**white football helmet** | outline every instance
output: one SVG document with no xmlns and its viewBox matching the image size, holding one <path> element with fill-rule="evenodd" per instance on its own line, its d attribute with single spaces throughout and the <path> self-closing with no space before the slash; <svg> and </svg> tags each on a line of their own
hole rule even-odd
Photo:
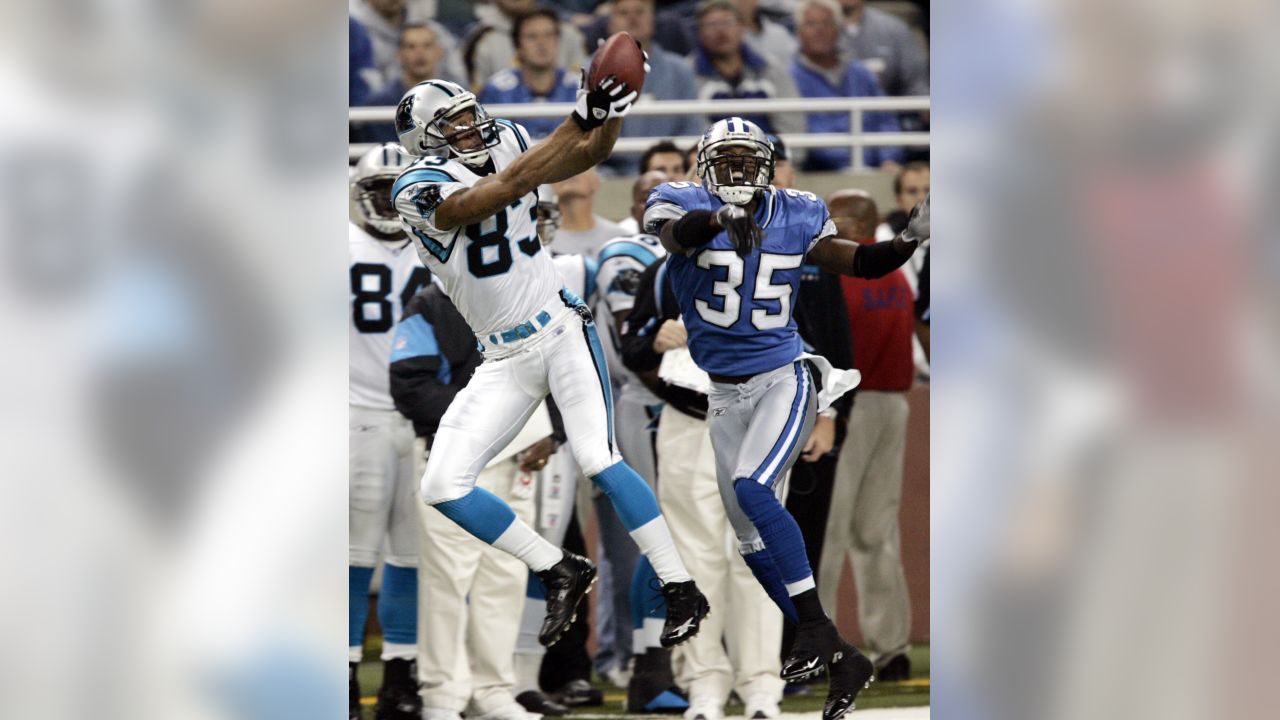
<svg viewBox="0 0 1280 720">
<path fill-rule="evenodd" d="M 350 177 L 350 192 L 352 201 L 359 219 L 363 225 L 377 231 L 384 240 L 404 240 L 404 232 L 398 213 L 392 204 L 391 189 L 398 175 L 414 161 L 399 144 L 385 143 L 370 150 L 358 160 Z"/>
<path fill-rule="evenodd" d="M 538 201 L 536 207 L 536 231 L 542 245 L 547 246 L 553 241 L 560 225 L 561 215 L 558 205 L 557 195 L 550 184 L 545 184 L 538 187 Z"/>
<path fill-rule="evenodd" d="M 479 167 L 489 160 L 488 148 L 497 146 L 499 138 L 494 119 L 489 117 L 472 92 L 455 83 L 441 80 L 429 80 L 420 83 L 407 91 L 397 107 L 395 126 L 400 142 L 410 154 L 417 156 L 435 154 L 447 148 L 457 159 L 473 167 Z M 463 117 L 470 110 L 471 118 Z"/>
<path fill-rule="evenodd" d="M 726 203 L 738 205 L 747 204 L 760 191 L 767 188 L 772 180 L 775 162 L 773 146 L 762 129 L 753 122 L 737 117 L 731 117 L 716 122 L 705 132 L 699 143 L 696 171 L 706 188 Z"/>
</svg>

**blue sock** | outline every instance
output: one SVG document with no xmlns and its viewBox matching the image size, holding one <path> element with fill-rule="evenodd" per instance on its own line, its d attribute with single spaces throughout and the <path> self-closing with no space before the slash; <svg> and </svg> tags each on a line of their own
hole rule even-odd
<svg viewBox="0 0 1280 720">
<path fill-rule="evenodd" d="M 516 519 L 514 512 L 507 504 L 491 492 L 479 487 L 473 487 L 469 493 L 460 498 L 434 504 L 435 508 L 465 530 L 491 546 Z"/>
<path fill-rule="evenodd" d="M 768 595 L 782 611 L 785 617 L 793 623 L 798 622 L 798 616 L 796 608 L 787 591 L 782 576 L 766 548 L 762 550 L 741 556 L 755 577 L 766 591 Z"/>
<path fill-rule="evenodd" d="M 383 632 L 384 642 L 405 645 L 415 645 L 417 641 L 417 629 L 418 573 L 416 568 L 398 566 L 386 562 L 378 602 L 378 616 Z"/>
<path fill-rule="evenodd" d="M 349 647 L 360 647 L 363 643 L 364 633 L 368 615 L 370 585 L 375 568 L 349 566 Z"/>
<path fill-rule="evenodd" d="M 609 497 L 619 517 L 629 532 L 634 531 L 660 515 L 659 506 L 655 495 L 643 478 L 624 462 L 619 461 L 595 475 L 591 476 L 591 480 Z"/>
<path fill-rule="evenodd" d="M 654 570 L 647 558 L 641 556 L 637 562 L 630 587 L 630 607 L 633 630 L 642 630 L 645 618 L 665 619 L 666 613 L 665 599 L 660 590 L 660 583 Z M 632 654 L 643 654 L 648 648 L 633 644 Z"/>
<path fill-rule="evenodd" d="M 770 488 L 749 479 L 740 478 L 734 481 L 734 490 L 740 506 L 759 533 L 774 564 L 784 584 L 796 583 L 812 576 L 802 535 L 795 520 L 781 503 Z"/>
<path fill-rule="evenodd" d="M 526 591 L 526 599 L 541 600 L 546 600 L 545 588 L 540 579 L 530 569 L 528 576 Z"/>
</svg>

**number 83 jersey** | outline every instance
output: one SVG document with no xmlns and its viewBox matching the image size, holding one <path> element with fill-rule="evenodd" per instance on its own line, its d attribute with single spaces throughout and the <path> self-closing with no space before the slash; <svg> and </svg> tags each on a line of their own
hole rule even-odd
<svg viewBox="0 0 1280 720">
<path fill-rule="evenodd" d="M 477 336 L 508 330 L 535 317 L 542 308 L 554 300 L 563 285 L 548 252 L 543 250 L 536 231 L 536 192 L 529 193 L 491 217 L 472 225 L 442 231 L 434 225 L 435 209 L 454 193 L 472 187 L 487 175 L 502 171 L 530 146 L 528 135 L 520 125 L 499 118 L 493 127 L 501 142 L 489 149 L 491 164 L 484 168 L 473 168 L 457 160 L 425 156 L 408 167 L 393 184 L 392 200 L 424 264 L 440 280 L 444 290 Z"/>
<path fill-rule="evenodd" d="M 707 372 L 732 376 L 749 376 L 777 369 L 795 360 L 805 350 L 793 316 L 804 256 L 820 240 L 837 232 L 824 202 L 811 193 L 771 187 L 759 195 L 755 216 L 765 233 L 762 248 L 740 258 L 725 231 L 717 235 L 710 243 L 687 254 L 675 254 L 669 258 L 666 276 L 680 304 L 689 339 L 689 349 L 697 365 Z M 645 228 L 655 233 L 663 221 L 672 221 L 695 209 L 716 210 L 724 204 L 718 197 L 693 182 L 670 182 L 654 188 L 646 203 Z"/>
</svg>

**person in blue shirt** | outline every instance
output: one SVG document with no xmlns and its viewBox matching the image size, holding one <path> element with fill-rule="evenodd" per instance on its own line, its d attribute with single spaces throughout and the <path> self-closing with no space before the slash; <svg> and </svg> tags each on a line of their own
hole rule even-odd
<svg viewBox="0 0 1280 720">
<path fill-rule="evenodd" d="M 873 73 L 858 60 L 843 61 L 838 51 L 840 7 L 834 0 L 802 0 L 796 8 L 796 26 L 801 47 L 790 68 L 798 91 L 804 97 L 822 98 L 837 97 L 872 97 L 885 95 Z M 851 151 L 847 148 L 822 148 L 811 150 L 804 165 L 804 170 L 815 171 L 841 170 L 851 165 Z M 851 116 L 846 112 L 807 114 L 807 130 L 811 133 L 849 133 Z M 872 146 L 864 149 L 864 164 L 893 172 L 904 161 L 905 153 L 901 147 Z M 863 132 L 898 132 L 900 128 L 896 114 L 884 112 L 863 113 Z"/>
<path fill-rule="evenodd" d="M 479 101 L 484 104 L 550 102 L 575 102 L 579 77 L 556 65 L 560 52 L 560 23 L 555 11 L 547 8 L 540 8 L 514 18 L 511 32 L 518 66 L 500 71 L 488 79 L 479 95 Z M 560 123 L 560 117 L 545 118 L 525 118 L 521 121 L 533 139 L 537 139 L 550 134 Z"/>
<path fill-rule="evenodd" d="M 700 142 L 696 167 L 702 183 L 672 182 L 654 188 L 645 206 L 644 225 L 671 254 L 665 271 L 680 305 L 693 361 L 711 377 L 708 418 L 721 496 L 747 566 L 795 628 L 795 641 L 783 663 L 782 678 L 795 681 L 826 668 L 830 681 L 823 720 L 837 720 L 850 710 L 858 693 L 873 676 L 872 662 L 843 639 L 821 606 L 800 529 L 774 492 L 804 447 L 818 413 L 857 384 L 856 371 L 838 370 L 823 358 L 806 353 L 793 314 L 806 261 L 826 271 L 859 277 L 881 277 L 905 263 L 928 231 L 918 218 L 894 240 L 865 245 L 839 239 L 825 203 L 811 193 L 773 187 L 774 150 L 765 133 L 751 121 L 733 117 L 712 124 Z M 816 387 L 809 366 L 820 371 L 822 383 Z"/>
<path fill-rule="evenodd" d="M 355 18 L 349 17 L 349 106 L 357 106 L 362 104 L 371 91 L 370 81 L 378 77 L 374 63 L 372 45 L 366 30 Z"/>
<path fill-rule="evenodd" d="M 683 58 L 666 50 L 655 43 L 654 0 L 614 0 L 607 18 L 601 18 L 603 38 L 624 30 L 633 36 L 647 53 L 651 69 L 641 92 L 641 101 L 658 100 L 692 100 L 697 98 L 697 85 L 692 69 Z M 700 136 L 706 125 L 706 119 L 696 112 L 670 115 L 630 116 L 620 132 L 622 137 L 678 138 Z M 616 153 L 599 169 L 605 174 L 632 175 L 638 156 L 634 153 Z"/>
<path fill-rule="evenodd" d="M 439 77 L 445 56 L 445 49 L 435 28 L 425 24 L 406 24 L 401 31 L 397 59 L 401 72 L 400 76 L 387 82 L 381 90 L 371 93 L 362 104 L 374 107 L 397 106 L 407 90 L 421 82 Z M 357 125 L 357 137 L 365 142 L 398 142 L 398 136 L 391 121 L 376 123 L 366 123 L 362 126 Z"/>
</svg>

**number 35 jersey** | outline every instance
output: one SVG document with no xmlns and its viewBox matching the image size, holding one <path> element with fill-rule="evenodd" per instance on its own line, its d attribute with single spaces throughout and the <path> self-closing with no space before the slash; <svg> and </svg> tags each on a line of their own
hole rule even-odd
<svg viewBox="0 0 1280 720">
<path fill-rule="evenodd" d="M 805 350 L 793 317 L 804 256 L 821 239 L 836 234 L 825 203 L 811 193 L 771 187 L 761 194 L 755 216 L 765 233 L 762 248 L 740 258 L 725 231 L 720 233 L 708 244 L 689 253 L 670 256 L 666 275 L 680 304 L 693 360 L 705 371 L 721 375 L 748 376 L 770 371 L 794 361 Z M 716 210 L 725 203 L 700 185 L 690 182 L 674 182 L 657 186 L 646 201 L 645 228 L 655 233 L 663 221 L 672 221 L 695 209 Z"/>
<path fill-rule="evenodd" d="M 425 156 L 408 167 L 393 184 L 392 200 L 424 264 L 431 270 L 475 334 L 486 335 L 506 330 L 534 318 L 543 307 L 554 301 L 563 285 L 548 252 L 543 249 L 536 233 L 536 192 L 529 193 L 491 217 L 472 225 L 446 230 L 438 229 L 434 223 L 436 209 L 450 196 L 479 182 L 488 173 L 452 159 Z M 489 150 L 494 174 L 510 165 L 531 144 L 523 127 L 501 118 L 493 125 L 500 142 Z"/>
<path fill-rule="evenodd" d="M 399 244 L 380 242 L 353 223 L 349 225 L 349 281 L 351 296 L 349 324 L 349 403 L 354 406 L 386 410 L 395 409 L 389 393 L 389 366 L 394 327 L 402 315 L 404 306 L 418 290 L 430 283 L 430 274 L 403 238 Z"/>
</svg>

